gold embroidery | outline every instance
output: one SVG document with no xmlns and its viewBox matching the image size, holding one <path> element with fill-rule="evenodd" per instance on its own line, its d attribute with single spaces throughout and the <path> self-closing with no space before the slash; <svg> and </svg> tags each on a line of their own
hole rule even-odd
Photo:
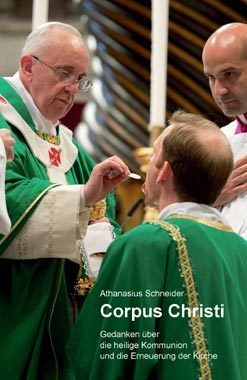
<svg viewBox="0 0 247 380">
<path fill-rule="evenodd" d="M 26 259 L 27 257 L 28 243 L 27 228 L 28 230 L 29 221 L 27 221 L 21 232 L 18 236 L 17 243 L 17 250 L 19 259 Z"/>
<path fill-rule="evenodd" d="M 223 224 L 219 222 L 213 221 L 206 219 L 193 216 L 184 214 L 172 214 L 174 215 L 170 215 L 166 218 L 170 219 L 174 218 L 187 219 L 192 220 L 205 225 L 218 229 L 223 231 L 234 232 L 232 228 L 228 225 Z"/>
<path fill-rule="evenodd" d="M 80 296 L 84 296 L 88 294 L 92 288 L 94 284 L 95 281 L 92 279 L 87 277 L 84 279 L 80 278 L 77 282 L 75 286 L 74 287 L 76 294 Z"/>
<path fill-rule="evenodd" d="M 95 203 L 95 204 L 91 206 L 90 214 L 89 219 L 89 221 L 93 221 L 101 219 L 105 217 L 106 209 L 106 201 L 104 200 L 102 200 Z"/>
<path fill-rule="evenodd" d="M 180 265 L 182 278 L 185 284 L 188 300 L 188 305 L 190 309 L 198 307 L 199 309 L 199 303 L 197 298 L 197 294 L 194 281 L 192 268 L 189 257 L 186 244 L 185 239 L 182 235 L 178 227 L 169 223 L 162 221 L 158 221 L 148 222 L 152 224 L 158 225 L 169 233 L 172 238 L 177 244 L 179 264 Z M 189 324 L 191 328 L 195 346 L 199 357 L 203 359 L 198 360 L 199 364 L 200 374 L 200 380 L 210 380 L 212 379 L 210 366 L 207 353 L 208 354 L 203 328 L 204 327 L 200 317 L 198 313 L 195 317 L 191 317 Z"/>
<path fill-rule="evenodd" d="M 87 255 L 83 253 L 85 253 L 85 248 L 83 244 L 83 243 L 82 239 L 79 243 L 79 248 L 80 252 L 82 255 L 82 262 L 80 268 L 79 277 L 74 288 L 75 291 L 78 296 L 84 296 L 88 294 L 92 288 L 95 282 L 95 279 L 94 279 L 90 276 L 89 265 L 87 261 Z M 91 206 L 89 220 L 89 222 L 95 221 L 101 219 L 105 217 L 106 209 L 106 202 L 105 200 L 101 200 Z M 85 272 L 86 277 L 84 278 L 80 278 L 82 270 L 82 267 L 84 267 L 86 274 Z"/>
<path fill-rule="evenodd" d="M 60 143 L 60 138 L 59 136 L 55 136 L 50 134 L 39 131 L 36 131 L 36 133 L 39 137 L 48 142 L 55 145 L 59 145 Z"/>
<path fill-rule="evenodd" d="M 50 200 L 48 197 L 49 201 L 49 219 L 48 221 L 49 225 L 47 238 L 48 242 L 48 254 L 51 258 L 54 249 L 53 248 L 53 242 L 54 228 L 55 222 L 54 211 L 52 210 L 56 209 L 56 193 L 53 192 L 51 195 Z"/>
</svg>

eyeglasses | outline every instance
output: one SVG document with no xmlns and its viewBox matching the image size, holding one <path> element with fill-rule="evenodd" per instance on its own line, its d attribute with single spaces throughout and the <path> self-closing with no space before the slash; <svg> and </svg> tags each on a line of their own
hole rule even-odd
<svg viewBox="0 0 247 380">
<path fill-rule="evenodd" d="M 88 78 L 86 74 L 83 74 L 81 78 L 77 79 L 75 75 L 72 74 L 61 68 L 56 68 L 52 67 L 38 58 L 37 56 L 31 55 L 32 57 L 38 61 L 46 66 L 54 72 L 56 76 L 58 81 L 63 83 L 66 85 L 71 85 L 75 83 L 75 81 L 78 85 L 78 91 L 85 93 L 90 89 L 93 84 Z"/>
</svg>

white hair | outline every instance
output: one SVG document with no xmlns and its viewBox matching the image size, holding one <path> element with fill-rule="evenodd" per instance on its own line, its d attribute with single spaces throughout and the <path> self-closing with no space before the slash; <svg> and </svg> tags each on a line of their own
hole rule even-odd
<svg viewBox="0 0 247 380">
<path fill-rule="evenodd" d="M 50 38 L 53 31 L 61 31 L 62 33 L 66 32 L 77 37 L 77 38 L 81 39 L 84 44 L 83 39 L 79 31 L 74 27 L 68 24 L 63 23 L 59 22 L 48 22 L 43 24 L 38 28 L 31 32 L 27 37 L 24 43 L 24 45 L 21 51 L 21 55 L 27 54 L 31 54 L 35 55 L 52 48 L 56 44 L 55 40 Z"/>
</svg>

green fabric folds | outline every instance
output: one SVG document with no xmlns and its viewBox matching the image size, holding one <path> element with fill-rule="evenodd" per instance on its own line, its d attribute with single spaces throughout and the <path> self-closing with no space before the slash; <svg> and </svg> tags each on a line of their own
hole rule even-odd
<svg viewBox="0 0 247 380">
<path fill-rule="evenodd" d="M 247 288 L 246 276 L 247 260 L 247 243 L 236 234 L 211 227 L 195 221 L 183 219 L 168 219 L 167 222 L 178 227 L 185 239 L 198 302 L 203 308 L 223 305 L 224 317 L 217 317 L 215 311 L 212 317 L 201 316 L 203 337 L 207 353 L 215 356 L 208 356 L 208 362 L 211 373 L 208 377 L 201 376 L 201 362 L 202 358 L 198 359 L 191 321 L 188 315 L 182 316 L 181 311 L 183 306 L 188 307 L 188 290 L 185 285 L 185 278 L 179 261 L 178 246 L 169 232 L 158 225 L 144 224 L 130 231 L 119 238 L 111 245 L 107 253 L 95 286 L 87 298 L 73 331 L 69 342 L 68 351 L 75 375 L 77 380 L 122 380 L 126 379 L 137 380 L 162 380 L 166 379 L 183 380 L 209 379 L 220 380 L 230 379 L 244 380 L 247 372 L 247 304 L 246 300 Z M 139 317 L 132 316 L 133 307 L 142 311 Z M 180 313 L 176 318 L 169 315 L 169 308 L 172 304 L 172 314 Z M 161 317 L 155 315 L 155 307 L 162 311 Z M 102 305 L 109 305 L 104 307 L 105 316 L 102 316 Z M 106 333 L 121 335 L 105 337 Z M 121 314 L 121 310 L 128 314 Z M 132 333 L 131 337 L 125 334 Z"/>
</svg>

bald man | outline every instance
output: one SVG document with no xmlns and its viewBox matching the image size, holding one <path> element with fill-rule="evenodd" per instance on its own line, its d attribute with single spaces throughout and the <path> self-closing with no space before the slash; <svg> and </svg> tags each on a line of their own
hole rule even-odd
<svg viewBox="0 0 247 380">
<path fill-rule="evenodd" d="M 233 151 L 235 161 L 234 170 L 222 192 L 214 205 L 221 206 L 221 210 L 223 214 L 238 233 L 247 239 L 247 214 L 246 210 L 247 200 L 247 24 L 239 23 L 231 23 L 221 27 L 212 34 L 207 41 L 204 47 L 202 57 L 204 68 L 204 72 L 208 80 L 212 95 L 216 103 L 225 115 L 230 117 L 234 117 L 235 120 L 228 125 L 222 128 L 229 141 Z"/>
</svg>

